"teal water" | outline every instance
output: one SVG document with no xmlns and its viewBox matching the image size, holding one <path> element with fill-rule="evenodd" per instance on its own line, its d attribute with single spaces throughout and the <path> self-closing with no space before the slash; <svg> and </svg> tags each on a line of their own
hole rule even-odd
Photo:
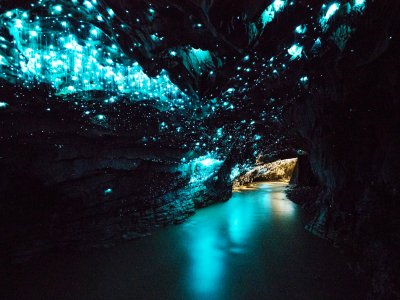
<svg viewBox="0 0 400 300">
<path fill-rule="evenodd" d="M 284 299 L 324 300 L 363 299 L 359 292 L 360 288 L 341 255 L 326 241 L 316 238 L 305 231 L 300 209 L 286 198 L 284 193 L 285 183 L 258 183 L 234 192 L 232 198 L 227 202 L 214 205 L 200 210 L 185 223 L 163 229 L 146 238 L 122 244 L 114 248 L 67 255 L 55 254 L 20 266 L 10 274 L 5 274 L 8 281 L 5 299 L 69 299 L 73 300 L 106 299 L 261 299 L 279 300 Z"/>
</svg>

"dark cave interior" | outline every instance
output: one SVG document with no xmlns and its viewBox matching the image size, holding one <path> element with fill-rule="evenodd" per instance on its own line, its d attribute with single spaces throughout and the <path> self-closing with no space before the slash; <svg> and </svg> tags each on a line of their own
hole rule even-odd
<svg viewBox="0 0 400 300">
<path fill-rule="evenodd" d="M 1 232 L 0 265 L 17 266 L 34 257 L 62 249 L 72 251 L 112 246 L 147 235 L 158 228 L 183 222 L 199 208 L 230 199 L 234 182 L 252 182 L 244 177 L 257 166 L 291 158 L 297 158 L 292 184 L 286 195 L 310 214 L 306 230 L 329 241 L 347 255 L 353 272 L 368 281 L 368 299 L 400 299 L 400 182 L 400 57 L 400 2 L 386 0 L 298 1 L 171 0 L 6 0 L 0 2 L 0 214 Z"/>
</svg>

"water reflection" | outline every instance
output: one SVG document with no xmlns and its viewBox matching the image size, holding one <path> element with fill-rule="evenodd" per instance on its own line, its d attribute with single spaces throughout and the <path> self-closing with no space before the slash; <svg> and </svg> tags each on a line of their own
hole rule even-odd
<svg viewBox="0 0 400 300">
<path fill-rule="evenodd" d="M 327 242 L 314 237 L 304 231 L 297 207 L 286 199 L 284 192 L 286 185 L 277 183 L 260 183 L 236 191 L 228 202 L 217 204 L 200 210 L 186 222 L 177 226 L 171 226 L 157 232 L 150 237 L 123 244 L 108 250 L 95 250 L 77 255 L 50 256 L 26 266 L 18 272 L 10 273 L 6 276 L 8 289 L 0 291 L 0 299 L 32 300 L 36 299 L 79 300 L 108 300 L 153 299 L 174 300 L 211 299 L 224 300 L 271 299 L 275 300 L 296 299 L 302 300 L 319 299 L 363 299 L 356 292 L 354 279 L 347 270 L 343 260 Z"/>
<path fill-rule="evenodd" d="M 271 207 L 274 213 L 280 216 L 281 217 L 289 217 L 293 215 L 295 211 L 295 209 L 294 204 L 288 201 L 276 199 L 271 201 Z"/>
<path fill-rule="evenodd" d="M 194 291 L 203 295 L 216 295 L 224 283 L 230 264 L 235 260 L 237 255 L 245 254 L 250 255 L 254 249 L 250 249 L 255 239 L 259 239 L 260 229 L 272 221 L 277 222 L 281 219 L 287 221 L 288 218 L 295 217 L 295 205 L 287 199 L 284 192 L 285 184 L 279 183 L 260 183 L 240 188 L 235 191 L 231 200 L 224 204 L 208 208 L 207 216 L 210 220 L 196 225 L 196 220 L 192 220 L 186 225 L 188 238 L 187 250 L 191 258 L 190 283 Z"/>
<path fill-rule="evenodd" d="M 188 252 L 190 255 L 191 260 L 189 277 L 195 292 L 199 294 L 209 293 L 210 294 L 217 290 L 219 283 L 223 278 L 225 254 L 224 249 L 220 246 L 223 241 L 220 237 L 220 234 L 216 231 L 214 231 L 212 226 L 208 226 L 198 229 L 188 244 Z"/>
</svg>

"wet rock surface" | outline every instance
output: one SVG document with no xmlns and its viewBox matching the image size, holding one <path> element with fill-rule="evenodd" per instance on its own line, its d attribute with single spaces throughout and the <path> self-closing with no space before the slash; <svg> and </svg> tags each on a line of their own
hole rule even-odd
<svg viewBox="0 0 400 300">
<path fill-rule="evenodd" d="M 307 227 L 313 233 L 331 240 L 338 246 L 353 254 L 356 259 L 353 266 L 356 271 L 371 277 L 372 286 L 371 299 L 396 299 L 400 296 L 399 289 L 399 258 L 397 254 L 399 250 L 399 181 L 394 179 L 400 175 L 399 158 L 393 153 L 399 153 L 399 102 L 400 90 L 392 83 L 399 80 L 398 72 L 392 72 L 399 62 L 397 58 L 398 45 L 387 46 L 383 40 L 391 35 L 398 36 L 398 23 L 389 18 L 385 22 L 377 22 L 382 14 L 369 17 L 373 23 L 365 24 L 359 29 L 351 45 L 351 51 L 344 53 L 327 52 L 323 61 L 313 63 L 319 66 L 320 80 L 307 96 L 293 106 L 291 118 L 299 132 L 308 142 L 309 161 L 313 172 L 318 179 L 318 183 L 305 183 L 289 193 L 296 202 L 300 202 L 317 212 L 313 220 Z M 369 49 L 368 55 L 364 49 Z M 327 69 L 327 64 L 333 67 Z"/>
</svg>

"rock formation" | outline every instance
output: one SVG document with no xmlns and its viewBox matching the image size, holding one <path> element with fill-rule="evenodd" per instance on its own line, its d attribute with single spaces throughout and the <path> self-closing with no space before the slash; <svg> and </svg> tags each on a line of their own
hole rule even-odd
<svg viewBox="0 0 400 300">
<path fill-rule="evenodd" d="M 280 160 L 273 162 L 259 165 L 244 174 L 237 177 L 235 179 L 233 182 L 233 188 L 243 185 L 258 181 L 278 181 L 287 182 L 291 181 L 292 175 L 296 167 L 297 163 L 297 159 L 286 159 L 284 160 Z"/>
</svg>

